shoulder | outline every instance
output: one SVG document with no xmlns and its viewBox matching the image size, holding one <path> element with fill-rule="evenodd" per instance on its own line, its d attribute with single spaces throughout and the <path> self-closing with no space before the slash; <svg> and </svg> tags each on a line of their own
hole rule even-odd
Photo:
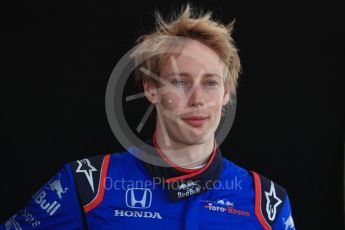
<svg viewBox="0 0 345 230">
<path fill-rule="evenodd" d="M 286 189 L 279 184 L 272 180 L 256 172 L 245 169 L 224 158 L 224 168 L 225 176 L 229 178 L 234 175 L 240 179 L 244 181 L 244 186 L 248 186 L 244 189 L 252 190 L 252 194 L 254 194 L 254 210 L 257 217 L 261 225 L 266 229 L 271 229 L 275 224 L 283 212 L 291 212 L 290 207 L 289 201 Z"/>
<path fill-rule="evenodd" d="M 118 169 L 126 167 L 126 162 L 130 161 L 130 154 L 126 152 L 119 152 L 121 153 L 116 153 L 101 155 L 97 155 L 82 159 L 78 160 L 68 163 L 68 164 L 71 169 L 74 181 L 75 182 L 78 194 L 83 207 L 86 212 L 92 209 L 98 205 L 103 199 L 106 180 L 109 172 L 113 167 Z"/>
<path fill-rule="evenodd" d="M 102 155 L 96 155 L 82 159 L 73 161 L 68 163 L 71 169 L 73 175 L 76 182 L 85 184 L 89 186 L 93 190 L 94 190 L 102 176 L 106 176 L 111 168 L 115 168 L 119 169 L 120 167 L 125 168 L 128 164 L 133 163 L 133 158 L 129 152 L 117 152 L 115 153 L 110 153 Z"/>
<path fill-rule="evenodd" d="M 277 219 L 286 201 L 288 202 L 287 197 L 287 193 L 285 189 L 281 186 L 270 179 L 266 177 L 255 172 L 252 172 L 254 180 L 255 192 L 255 212 L 260 222 L 264 226 L 269 227 L 273 226 Z"/>
<path fill-rule="evenodd" d="M 254 171 L 248 170 L 236 164 L 229 160 L 224 158 L 224 163 L 223 172 L 222 174 L 223 178 L 227 178 L 235 176 L 242 180 L 246 181 L 254 187 L 257 191 L 261 190 L 262 191 L 272 190 L 272 189 L 279 193 L 281 193 L 286 194 L 286 190 L 280 185 L 274 181 L 269 178 L 258 173 Z"/>
<path fill-rule="evenodd" d="M 69 163 L 73 173 L 76 178 L 75 179 L 85 178 L 85 174 L 87 179 L 89 179 L 91 174 L 96 176 L 100 176 L 102 174 L 106 174 L 110 167 L 122 166 L 123 167 L 127 164 L 132 162 L 133 158 L 129 152 L 118 152 L 114 153 L 110 153 L 101 155 L 96 155 L 81 159 L 70 162 Z"/>
</svg>

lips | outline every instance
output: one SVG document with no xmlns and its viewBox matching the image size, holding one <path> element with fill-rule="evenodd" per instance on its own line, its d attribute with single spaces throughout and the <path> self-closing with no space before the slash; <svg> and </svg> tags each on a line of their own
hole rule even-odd
<svg viewBox="0 0 345 230">
<path fill-rule="evenodd" d="M 195 127 L 200 127 L 207 121 L 208 117 L 196 116 L 192 116 L 190 117 L 186 117 L 181 119 L 183 120 L 187 123 Z"/>
</svg>

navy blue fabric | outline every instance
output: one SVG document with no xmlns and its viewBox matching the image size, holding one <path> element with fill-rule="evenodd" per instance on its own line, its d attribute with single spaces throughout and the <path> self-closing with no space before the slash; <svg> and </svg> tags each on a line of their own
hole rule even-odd
<svg viewBox="0 0 345 230">
<path fill-rule="evenodd" d="M 93 209 L 85 213 L 78 197 L 73 168 L 68 164 L 34 195 L 24 208 L 0 226 L 0 230 L 7 229 L 94 229 L 100 230 L 105 229 L 225 229 L 231 230 L 264 229 L 255 213 L 255 190 L 253 174 L 222 157 L 216 159 L 222 161 L 222 166 L 218 178 L 210 180 L 210 188 L 201 193 L 193 194 L 178 200 L 172 200 L 167 189 L 160 179 L 159 174 L 151 174 L 144 163 L 129 152 L 111 154 L 107 176 L 105 182 L 104 196 L 101 202 Z M 285 230 L 294 229 L 289 200 L 286 194 L 278 206 L 279 211 L 272 222 L 272 229 L 279 230 Z M 90 176 L 96 170 L 84 171 L 80 168 L 80 175 Z M 194 190 L 187 184 L 178 188 L 184 192 L 189 189 Z M 274 197 L 274 193 L 270 190 L 267 194 Z"/>
</svg>

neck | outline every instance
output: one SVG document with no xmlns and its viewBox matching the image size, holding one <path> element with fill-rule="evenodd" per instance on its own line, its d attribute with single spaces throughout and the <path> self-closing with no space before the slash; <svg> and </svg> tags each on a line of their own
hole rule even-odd
<svg viewBox="0 0 345 230">
<path fill-rule="evenodd" d="M 206 163 L 209 158 L 212 154 L 214 149 L 214 137 L 202 143 L 190 144 L 179 141 L 169 136 L 169 144 L 167 144 L 165 139 L 163 133 L 156 129 L 155 136 L 156 142 L 162 153 L 172 162 L 180 167 L 191 168 L 199 166 Z"/>
</svg>

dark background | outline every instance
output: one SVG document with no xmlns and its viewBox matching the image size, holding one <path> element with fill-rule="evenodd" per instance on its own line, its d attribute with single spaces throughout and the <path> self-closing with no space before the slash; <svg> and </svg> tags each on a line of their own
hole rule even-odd
<svg viewBox="0 0 345 230">
<path fill-rule="evenodd" d="M 302 5 L 296 2 L 277 3 L 273 1 L 229 1 L 202 1 L 196 5 L 212 11 L 224 22 L 237 18 L 233 36 L 240 51 L 243 68 L 238 91 L 238 106 L 234 125 L 227 139 L 221 146 L 224 155 L 239 165 L 267 176 L 276 181 L 288 190 L 292 206 L 295 224 L 298 229 L 344 229 L 344 173 L 344 72 L 345 60 L 344 37 L 345 19 L 341 5 L 330 1 Z M 6 41 L 6 61 L 1 73 L 2 102 L 1 117 L 1 145 L 2 157 L 0 171 L 1 189 L 0 222 L 4 221 L 21 208 L 34 192 L 49 179 L 67 162 L 93 155 L 123 150 L 112 134 L 106 119 L 104 100 L 107 81 L 115 64 L 134 44 L 137 37 L 153 29 L 153 9 L 159 9 L 165 15 L 173 8 L 180 5 L 178 1 L 146 1 L 142 4 L 137 1 L 98 1 L 62 3 L 58 1 L 25 1 L 21 4 L 1 9 L 6 12 L 2 36 Z"/>
</svg>

